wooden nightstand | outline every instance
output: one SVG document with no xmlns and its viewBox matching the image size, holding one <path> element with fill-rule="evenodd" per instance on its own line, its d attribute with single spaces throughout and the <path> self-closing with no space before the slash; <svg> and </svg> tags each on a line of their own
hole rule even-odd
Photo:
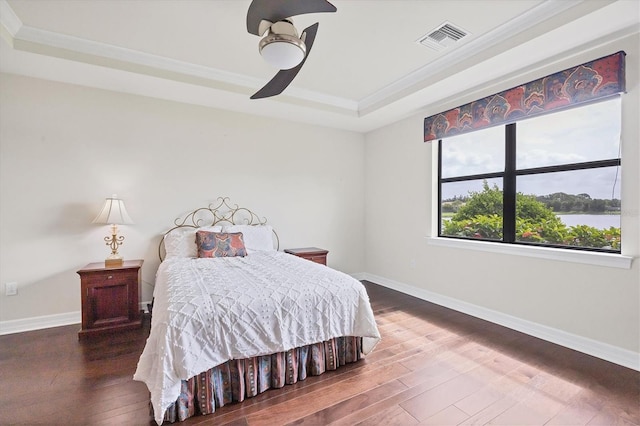
<svg viewBox="0 0 640 426">
<path fill-rule="evenodd" d="M 90 263 L 77 272 L 81 277 L 82 327 L 78 334 L 79 339 L 84 339 L 91 336 L 141 327 L 142 323 L 141 314 L 139 306 L 139 289 L 141 281 L 141 267 L 144 260 L 130 260 L 125 262 L 119 267 L 105 267 L 104 262 Z"/>
<path fill-rule="evenodd" d="M 327 250 L 321 249 L 314 247 L 308 247 L 304 248 L 299 248 L 285 249 L 284 252 L 290 254 L 321 264 L 326 265 L 326 260 L 328 252 Z"/>
</svg>

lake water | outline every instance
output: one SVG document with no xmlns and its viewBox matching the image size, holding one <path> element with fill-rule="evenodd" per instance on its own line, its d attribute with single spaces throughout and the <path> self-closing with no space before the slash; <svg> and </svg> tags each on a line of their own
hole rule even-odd
<svg viewBox="0 0 640 426">
<path fill-rule="evenodd" d="M 575 214 L 571 215 L 557 215 L 567 226 L 586 225 L 601 229 L 607 229 L 612 226 L 615 227 L 620 227 L 620 215 L 603 215 L 581 214 Z"/>
</svg>

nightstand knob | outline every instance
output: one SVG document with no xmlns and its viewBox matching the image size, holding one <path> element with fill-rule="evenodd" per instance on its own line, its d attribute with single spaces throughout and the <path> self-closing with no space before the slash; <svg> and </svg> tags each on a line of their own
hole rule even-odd
<svg viewBox="0 0 640 426">
<path fill-rule="evenodd" d="M 113 277 L 114 276 L 110 275 L 106 278 L 108 279 L 112 279 Z"/>
</svg>

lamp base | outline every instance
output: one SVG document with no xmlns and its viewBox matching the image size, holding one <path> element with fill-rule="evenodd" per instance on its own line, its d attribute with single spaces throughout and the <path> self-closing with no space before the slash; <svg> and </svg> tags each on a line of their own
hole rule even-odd
<svg viewBox="0 0 640 426">
<path fill-rule="evenodd" d="M 105 260 L 105 267 L 109 268 L 112 267 L 121 267 L 123 264 L 123 259 L 121 258 L 108 258 L 106 259 Z"/>
</svg>

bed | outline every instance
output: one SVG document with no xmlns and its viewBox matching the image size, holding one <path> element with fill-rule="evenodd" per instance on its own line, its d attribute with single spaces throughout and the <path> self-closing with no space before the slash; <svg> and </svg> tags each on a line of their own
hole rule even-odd
<svg viewBox="0 0 640 426">
<path fill-rule="evenodd" d="M 348 275 L 316 263 L 278 251 L 279 240 L 271 225 L 248 209 L 231 204 L 228 198 L 219 198 L 217 203 L 196 210 L 175 221 L 175 226 L 165 233 L 159 248 L 161 262 L 156 276 L 151 330 L 133 379 L 147 383 L 154 418 L 157 423 L 180 421 L 198 414 L 211 414 L 219 407 L 251 397 L 270 389 L 282 387 L 360 359 L 374 348 L 380 337 L 366 291 L 361 283 Z"/>
</svg>

